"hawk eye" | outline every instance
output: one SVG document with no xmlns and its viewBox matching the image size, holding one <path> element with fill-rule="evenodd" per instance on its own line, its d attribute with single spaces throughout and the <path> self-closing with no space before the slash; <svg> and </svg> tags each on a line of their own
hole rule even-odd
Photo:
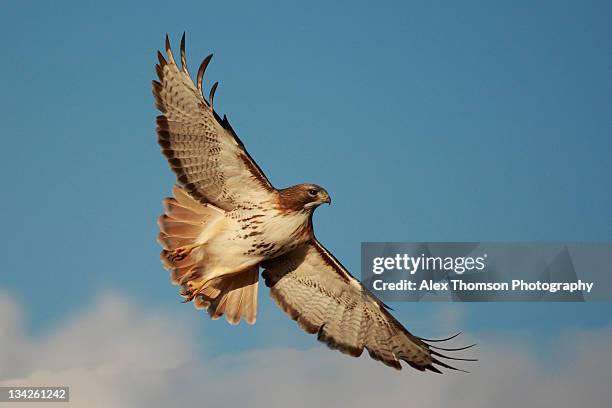
<svg viewBox="0 0 612 408">
<path fill-rule="evenodd" d="M 312 196 L 316 196 L 318 192 L 316 189 L 310 189 L 309 191 L 309 195 Z"/>
</svg>

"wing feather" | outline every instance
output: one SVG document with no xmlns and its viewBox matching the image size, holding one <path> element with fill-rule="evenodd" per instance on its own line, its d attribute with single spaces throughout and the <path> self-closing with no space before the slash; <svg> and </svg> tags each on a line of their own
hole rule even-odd
<svg viewBox="0 0 612 408">
<path fill-rule="evenodd" d="M 440 372 L 436 365 L 447 368 L 455 368 L 436 359 L 437 353 L 422 339 L 411 334 L 389 313 L 388 308 L 364 287 L 315 238 L 310 243 L 286 254 L 263 263 L 265 284 L 270 288 L 272 297 L 282 309 L 308 333 L 317 333 L 319 340 L 325 343 L 331 348 L 353 356 L 360 356 L 365 348 L 371 357 L 389 366 L 400 369 L 402 360 L 418 370 Z"/>
<path fill-rule="evenodd" d="M 157 107 L 162 113 L 157 119 L 158 142 L 172 169 L 176 173 L 179 184 L 200 202 L 209 203 L 228 211 L 255 201 L 263 201 L 271 199 L 275 190 L 265 175 L 248 153 L 225 117 L 221 119 L 212 108 L 212 101 L 216 88 L 216 83 L 211 90 L 209 101 L 205 100 L 202 94 L 202 77 L 212 55 L 206 58 L 199 69 L 197 77 L 197 87 L 189 76 L 185 54 L 185 40 L 183 35 L 181 42 L 180 58 L 181 68 L 177 66 L 168 38 L 166 36 L 166 58 L 158 52 L 159 64 L 155 67 L 160 81 L 153 81 L 153 92 Z"/>
</svg>

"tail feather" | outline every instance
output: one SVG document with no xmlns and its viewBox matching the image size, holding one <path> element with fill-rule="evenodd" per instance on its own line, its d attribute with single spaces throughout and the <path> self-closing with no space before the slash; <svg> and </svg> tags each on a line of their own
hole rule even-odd
<svg viewBox="0 0 612 408">
<path fill-rule="evenodd" d="M 259 270 L 259 266 L 257 265 L 242 272 L 218 278 L 206 283 L 204 287 L 195 298 L 195 303 L 198 308 L 208 309 L 209 316 L 214 320 L 218 319 L 224 315 L 230 324 L 238 324 L 242 318 L 249 324 L 254 324 L 256 320 L 257 301 Z"/>
<path fill-rule="evenodd" d="M 193 241 L 198 238 L 202 231 L 203 227 L 203 223 L 194 223 L 184 219 L 180 219 L 180 220 L 172 218 L 164 214 L 158 218 L 158 223 L 161 233 L 166 235 L 181 238 L 187 238 Z"/>
<path fill-rule="evenodd" d="M 204 205 L 198 201 L 192 198 L 186 191 L 179 187 L 175 185 L 173 188 L 173 194 L 174 198 L 179 205 L 191 210 L 192 212 L 197 213 L 206 214 L 207 212 L 208 205 Z M 219 212 L 223 213 L 222 209 L 217 209 Z"/>
<path fill-rule="evenodd" d="M 164 213 L 169 217 L 175 219 L 189 220 L 192 219 L 197 220 L 196 216 L 205 216 L 207 211 L 202 211 L 197 208 L 193 208 L 183 204 L 174 198 L 165 198 L 163 201 Z"/>
<path fill-rule="evenodd" d="M 213 320 L 224 315 L 230 324 L 237 324 L 243 317 L 249 324 L 254 324 L 256 319 L 259 267 L 256 265 L 245 271 L 205 281 L 206 257 L 203 240 L 204 232 L 215 221 L 224 216 L 224 211 L 209 204 L 201 204 L 176 185 L 173 189 L 173 197 L 164 199 L 164 214 L 159 217 L 158 222 L 160 229 L 158 240 L 163 249 L 160 256 L 162 263 L 171 273 L 171 282 L 181 286 L 181 295 L 188 301 L 193 300 L 196 308 L 206 309 Z"/>
<path fill-rule="evenodd" d="M 212 223 L 224 215 L 223 211 L 209 204 L 203 204 L 195 200 L 179 187 L 175 186 L 173 190 L 173 197 L 164 199 L 164 214 L 159 217 L 158 222 L 160 230 L 158 240 L 163 248 L 160 257 L 165 268 L 171 271 L 171 281 L 175 284 L 182 284 L 189 280 L 195 280 L 203 274 L 203 264 L 205 260 L 205 253 L 201 246 L 193 246 L 201 238 L 203 233 Z M 181 255 L 177 257 L 177 251 L 182 251 Z"/>
<path fill-rule="evenodd" d="M 171 236 L 164 233 L 160 232 L 158 236 L 158 241 L 163 248 L 163 249 L 170 250 L 180 247 L 188 245 L 194 241 L 188 238 L 184 238 L 175 236 Z"/>
</svg>

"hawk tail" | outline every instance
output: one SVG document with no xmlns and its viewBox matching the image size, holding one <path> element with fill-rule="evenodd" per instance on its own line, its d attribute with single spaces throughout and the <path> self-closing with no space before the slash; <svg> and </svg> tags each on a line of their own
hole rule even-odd
<svg viewBox="0 0 612 408">
<path fill-rule="evenodd" d="M 164 199 L 164 214 L 157 219 L 160 230 L 158 240 L 163 249 L 160 255 L 161 261 L 165 268 L 171 272 L 171 280 L 174 284 L 183 285 L 202 276 L 204 271 L 202 267 L 204 263 L 205 254 L 202 245 L 206 240 L 205 232 L 216 221 L 223 217 L 223 211 L 209 204 L 202 204 L 195 200 L 179 187 L 175 186 L 173 190 L 173 197 Z"/>
<path fill-rule="evenodd" d="M 236 324 L 243 318 L 250 324 L 255 323 L 256 315 L 259 268 L 257 265 L 245 271 L 210 280 L 206 279 L 206 255 L 204 246 L 210 235 L 214 233 L 213 225 L 224 217 L 224 211 L 210 204 L 202 204 L 176 185 L 173 189 L 173 197 L 164 199 L 164 214 L 159 217 L 158 222 L 160 229 L 158 240 L 163 248 L 160 255 L 162 264 L 170 271 L 172 284 L 181 285 L 181 294 L 187 303 L 193 300 L 196 308 L 207 309 L 211 318 L 217 319 L 224 314 L 230 324 Z"/>
<path fill-rule="evenodd" d="M 259 272 L 259 266 L 255 265 L 247 270 L 227 276 L 216 278 L 206 283 L 203 288 L 194 300 L 195 307 L 201 309 L 207 309 L 210 317 L 215 320 L 225 315 L 227 321 L 231 324 L 238 324 L 243 317 L 248 324 L 254 324 L 256 320 L 258 286 Z"/>
</svg>

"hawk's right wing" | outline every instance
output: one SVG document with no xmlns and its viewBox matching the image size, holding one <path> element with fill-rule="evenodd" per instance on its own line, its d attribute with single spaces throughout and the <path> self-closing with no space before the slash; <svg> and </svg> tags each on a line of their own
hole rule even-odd
<svg viewBox="0 0 612 408">
<path fill-rule="evenodd" d="M 197 77 L 197 88 L 191 79 L 187 70 L 185 56 L 185 39 L 184 34 L 181 43 L 181 68 L 177 67 L 167 36 L 166 41 L 167 60 L 158 52 L 159 64 L 155 66 L 160 81 L 153 81 L 153 91 L 158 109 L 164 114 L 157 117 L 157 130 L 159 143 L 180 184 L 191 196 L 204 203 L 210 203 L 229 212 L 237 206 L 250 206 L 273 198 L 275 190 L 262 171 L 250 156 L 225 117 L 221 119 L 213 110 L 213 99 L 217 84 L 213 85 L 207 102 L 202 95 L 202 81 L 203 75 L 212 55 L 206 58 L 200 67 Z"/>
</svg>

